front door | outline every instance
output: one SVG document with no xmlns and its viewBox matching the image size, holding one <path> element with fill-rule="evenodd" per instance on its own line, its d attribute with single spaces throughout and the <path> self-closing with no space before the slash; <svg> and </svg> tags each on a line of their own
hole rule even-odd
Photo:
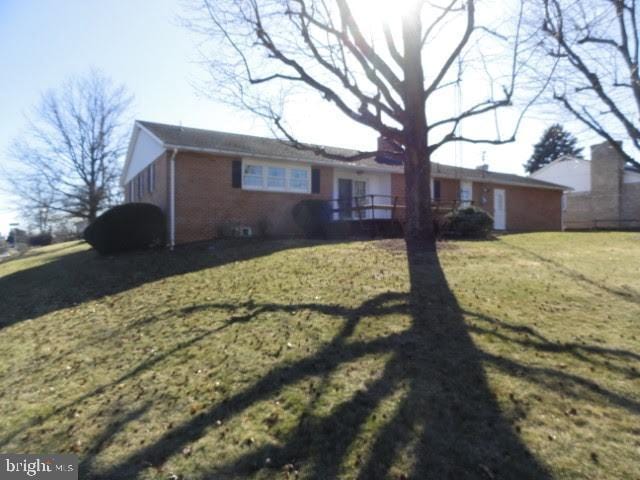
<svg viewBox="0 0 640 480">
<path fill-rule="evenodd" d="M 352 208 L 353 190 L 352 179 L 344 179 L 338 178 L 338 197 L 339 219 L 352 219 Z"/>
<path fill-rule="evenodd" d="M 361 180 L 353 180 L 353 194 L 355 199 L 354 203 L 358 208 L 356 213 L 358 218 L 367 218 L 367 212 L 363 207 L 367 204 L 366 191 L 366 182 Z"/>
<path fill-rule="evenodd" d="M 506 193 L 504 189 L 494 189 L 494 230 L 506 230 Z"/>
</svg>

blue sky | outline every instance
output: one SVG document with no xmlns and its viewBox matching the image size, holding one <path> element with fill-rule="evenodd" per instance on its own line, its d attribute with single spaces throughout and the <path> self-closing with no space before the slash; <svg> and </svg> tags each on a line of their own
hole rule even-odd
<svg viewBox="0 0 640 480">
<path fill-rule="evenodd" d="M 269 135 L 269 128 L 260 120 L 229 108 L 201 95 L 195 87 L 206 79 L 206 73 L 199 63 L 198 46 L 200 39 L 181 25 L 178 18 L 185 5 L 178 0 L 0 0 L 0 164 L 10 165 L 7 148 L 12 139 L 26 130 L 24 116 L 35 105 L 45 90 L 57 87 L 70 77 L 84 74 L 91 68 L 98 68 L 117 82 L 125 84 L 136 97 L 132 117 L 149 120 L 258 135 Z M 370 147 L 376 139 L 373 133 L 356 126 L 323 103 L 310 101 L 298 113 L 296 133 L 305 141 L 361 148 Z M 491 168 L 497 171 L 523 173 L 521 165 L 531 153 L 531 146 L 539 137 L 547 123 L 532 119 L 524 123 L 516 144 L 503 147 L 467 147 L 456 160 L 452 150 L 442 152 L 437 161 L 471 167 L 480 165 L 483 150 Z M 14 201 L 0 191 L 0 234 L 7 235 L 9 222 L 18 220 L 13 212 Z"/>
</svg>

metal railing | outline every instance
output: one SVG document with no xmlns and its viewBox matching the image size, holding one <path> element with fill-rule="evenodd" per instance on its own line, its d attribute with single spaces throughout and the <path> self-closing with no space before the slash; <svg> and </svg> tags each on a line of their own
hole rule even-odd
<svg viewBox="0 0 640 480">
<path fill-rule="evenodd" d="M 403 202 L 404 199 L 398 196 L 373 194 L 346 198 L 339 198 L 330 200 L 335 220 L 368 220 L 385 219 L 404 220 L 405 216 L 406 206 Z M 472 200 L 454 200 L 450 201 L 432 200 L 432 210 L 434 214 L 439 215 L 444 214 L 462 207 L 475 205 Z"/>
</svg>

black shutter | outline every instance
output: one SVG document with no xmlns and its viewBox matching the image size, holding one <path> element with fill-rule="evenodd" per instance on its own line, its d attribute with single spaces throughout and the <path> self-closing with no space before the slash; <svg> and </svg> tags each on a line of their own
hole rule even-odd
<svg viewBox="0 0 640 480">
<path fill-rule="evenodd" d="M 441 184 L 440 180 L 434 180 L 434 184 L 433 182 L 434 187 L 433 198 L 438 201 L 441 199 Z"/>
<path fill-rule="evenodd" d="M 316 194 L 320 193 L 320 169 L 316 168 L 312 168 L 311 173 L 311 193 Z"/>
<path fill-rule="evenodd" d="M 232 188 L 241 188 L 242 180 L 242 164 L 241 160 L 232 160 Z"/>
</svg>

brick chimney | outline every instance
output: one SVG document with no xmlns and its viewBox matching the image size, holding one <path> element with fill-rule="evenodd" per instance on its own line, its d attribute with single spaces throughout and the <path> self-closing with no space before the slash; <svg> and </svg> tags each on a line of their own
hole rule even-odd
<svg viewBox="0 0 640 480">
<path fill-rule="evenodd" d="M 376 161 L 379 163 L 394 165 L 402 165 L 403 161 L 403 151 L 402 147 L 392 140 L 382 135 L 378 137 L 378 144 L 377 148 L 380 153 L 376 156 Z"/>
<path fill-rule="evenodd" d="M 621 199 L 625 160 L 609 143 L 605 142 L 591 147 L 591 190 L 593 210 L 595 220 L 606 223 L 606 226 L 617 227 L 621 214 Z"/>
</svg>

